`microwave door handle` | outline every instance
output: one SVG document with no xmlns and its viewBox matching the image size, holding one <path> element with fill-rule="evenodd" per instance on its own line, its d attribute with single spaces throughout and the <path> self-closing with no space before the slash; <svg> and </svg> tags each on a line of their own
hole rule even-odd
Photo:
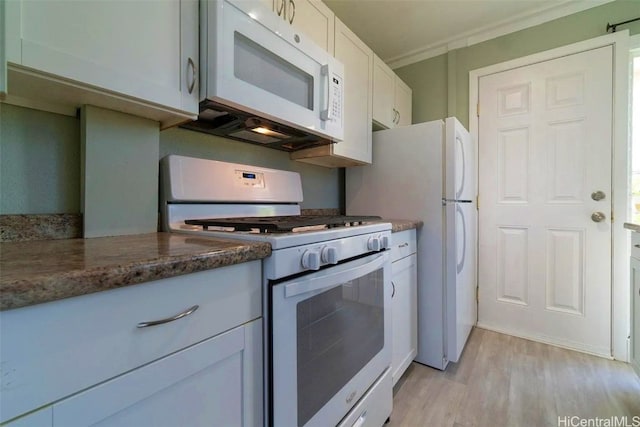
<svg viewBox="0 0 640 427">
<path fill-rule="evenodd" d="M 332 118 L 332 114 L 331 114 L 333 102 L 333 92 L 331 89 L 331 79 L 333 74 L 332 71 L 331 66 L 328 62 L 327 64 L 323 65 L 321 69 L 321 74 L 326 76 L 326 88 L 327 92 L 326 101 L 326 109 L 321 111 L 321 120 L 326 121 L 330 121 Z"/>
<path fill-rule="evenodd" d="M 302 280 L 285 285 L 284 292 L 285 298 L 288 298 L 311 292 L 317 291 L 328 288 L 332 288 L 340 284 L 356 279 L 379 269 L 383 267 L 389 253 L 382 253 L 371 261 L 365 264 L 360 264 L 348 269 L 334 273 L 329 273 L 331 270 L 325 270 L 326 274 L 316 278 Z"/>
</svg>

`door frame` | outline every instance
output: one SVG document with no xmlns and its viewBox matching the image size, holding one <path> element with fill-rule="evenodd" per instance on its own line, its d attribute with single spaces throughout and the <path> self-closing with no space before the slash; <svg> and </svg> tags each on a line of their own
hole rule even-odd
<svg viewBox="0 0 640 427">
<path fill-rule="evenodd" d="M 629 231 L 623 228 L 624 222 L 629 218 L 630 206 L 628 195 L 630 190 L 628 140 L 629 86 L 629 31 L 625 30 L 504 62 L 473 70 L 469 74 L 469 122 L 471 135 L 479 141 L 479 118 L 477 113 L 479 97 L 479 79 L 485 76 L 606 46 L 613 46 L 613 72 L 612 175 L 612 247 L 611 340 L 611 355 L 614 359 L 629 362 L 630 307 L 629 294 L 630 267 L 629 250 L 630 240 Z M 481 165 L 477 165 L 478 179 Z"/>
</svg>

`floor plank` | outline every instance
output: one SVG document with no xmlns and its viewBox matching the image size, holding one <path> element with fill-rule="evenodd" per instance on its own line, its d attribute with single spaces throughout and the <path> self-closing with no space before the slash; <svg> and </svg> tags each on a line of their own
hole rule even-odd
<svg viewBox="0 0 640 427">
<path fill-rule="evenodd" d="M 640 380 L 628 364 L 609 360 L 481 329 L 474 328 L 459 363 L 449 365 L 445 372 L 413 363 L 394 388 L 394 407 L 389 427 L 416 427 L 420 426 L 439 427 L 557 427 L 559 417 L 601 418 L 626 417 L 630 424 L 634 415 L 640 417 Z"/>
</svg>

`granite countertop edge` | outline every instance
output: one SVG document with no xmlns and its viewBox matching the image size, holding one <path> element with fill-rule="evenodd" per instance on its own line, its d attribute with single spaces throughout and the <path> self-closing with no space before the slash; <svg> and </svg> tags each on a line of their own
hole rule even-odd
<svg viewBox="0 0 640 427">
<path fill-rule="evenodd" d="M 640 224 L 625 222 L 623 225 L 623 227 L 632 231 L 636 232 L 640 232 Z"/>
<path fill-rule="evenodd" d="M 230 239 L 234 242 L 234 246 L 217 248 L 214 246 L 207 250 L 195 250 L 191 253 L 172 255 L 140 258 L 125 262 L 83 268 L 79 267 L 60 272 L 43 274 L 34 273 L 11 279 L 0 277 L 0 311 L 13 309 L 144 283 L 251 261 L 263 259 L 271 255 L 271 247 L 268 243 L 243 241 Z M 384 219 L 382 221 L 391 223 L 393 233 L 421 227 L 424 222 L 415 220 Z M 38 242 L 29 242 L 28 245 L 38 245 Z"/>
<path fill-rule="evenodd" d="M 79 268 L 55 274 L 35 274 L 13 280 L 2 280 L 0 290 L 0 311 L 24 307 L 144 283 L 251 261 L 263 259 L 271 254 L 271 247 L 268 243 L 236 241 L 236 246 L 186 254 L 159 257 L 137 260 L 125 263 L 87 268 Z"/>
<path fill-rule="evenodd" d="M 407 230 L 419 228 L 423 226 L 423 221 L 419 220 L 411 220 L 389 219 L 383 219 L 384 222 L 390 222 L 392 225 L 392 233 L 402 232 Z"/>
</svg>

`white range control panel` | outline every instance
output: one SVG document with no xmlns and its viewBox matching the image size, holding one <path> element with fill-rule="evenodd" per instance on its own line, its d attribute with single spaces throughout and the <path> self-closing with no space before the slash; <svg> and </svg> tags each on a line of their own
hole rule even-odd
<svg viewBox="0 0 640 427">
<path fill-rule="evenodd" d="M 235 170 L 236 182 L 239 186 L 258 188 L 265 188 L 265 178 L 263 173 L 246 170 Z"/>
</svg>

